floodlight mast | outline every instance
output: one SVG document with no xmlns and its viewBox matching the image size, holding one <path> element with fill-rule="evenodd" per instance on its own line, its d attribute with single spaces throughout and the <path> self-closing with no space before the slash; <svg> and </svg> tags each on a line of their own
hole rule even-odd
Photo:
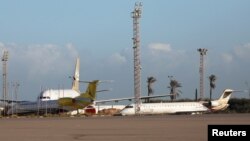
<svg viewBox="0 0 250 141">
<path fill-rule="evenodd" d="M 6 101 L 8 97 L 8 88 L 7 83 L 8 85 L 7 78 L 7 67 L 8 55 L 8 51 L 6 50 L 5 49 L 2 57 L 3 67 L 3 75 L 2 73 L 3 77 L 3 93 L 4 109 L 4 116 L 6 111 L 7 106 L 7 102 Z"/>
<path fill-rule="evenodd" d="M 200 100 L 201 100 L 203 99 L 205 94 L 204 87 L 204 67 L 205 69 L 204 64 L 204 55 L 206 55 L 207 49 L 203 48 L 196 49 L 198 50 L 196 51 L 200 52 L 200 66 L 199 70 L 200 76 Z"/>
<path fill-rule="evenodd" d="M 140 114 L 140 109 L 141 101 L 140 96 L 141 98 L 141 72 L 140 49 L 140 43 L 139 20 L 141 17 L 141 10 L 142 4 L 141 2 L 139 3 L 135 3 L 134 11 L 131 14 L 132 19 L 133 17 L 133 39 L 132 37 L 133 42 L 134 58 L 134 87 L 135 105 L 135 113 L 136 115 Z"/>
</svg>

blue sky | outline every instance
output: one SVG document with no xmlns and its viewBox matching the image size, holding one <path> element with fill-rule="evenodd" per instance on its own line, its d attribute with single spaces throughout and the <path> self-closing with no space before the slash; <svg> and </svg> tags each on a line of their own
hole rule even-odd
<svg viewBox="0 0 250 141">
<path fill-rule="evenodd" d="M 132 0 L 123 1 L 111 0 L 104 1 L 62 0 L 51 1 L 47 0 L 39 1 L 27 0 L 23 1 L 13 0 L 0 0 L 0 50 L 8 49 L 10 54 L 8 65 L 10 83 L 18 81 L 20 85 L 19 90 L 20 99 L 35 100 L 42 88 L 71 88 L 71 80 L 67 77 L 72 75 L 76 57 L 79 56 L 81 60 L 81 72 L 80 76 L 82 80 L 91 80 L 95 79 L 108 80 L 115 80 L 110 84 L 100 84 L 100 88 L 112 88 L 112 91 L 98 95 L 98 99 L 103 99 L 133 96 L 133 76 L 132 21 L 131 15 L 136 1 Z M 146 80 L 148 76 L 154 76 L 157 80 L 154 86 L 155 94 L 169 93 L 168 85 L 169 81 L 168 76 L 171 75 L 183 85 L 181 89 L 183 93 L 180 98 L 194 98 L 195 88 L 199 88 L 199 57 L 198 48 L 208 48 L 205 58 L 206 69 L 205 74 L 206 96 L 208 96 L 209 89 L 208 76 L 214 74 L 218 77 L 214 94 L 214 98 L 218 97 L 225 88 L 240 89 L 247 89 L 246 82 L 250 83 L 249 73 L 250 69 L 250 7 L 250 1 L 246 0 L 212 0 L 208 1 L 192 0 L 187 1 L 161 0 L 156 1 L 142 0 L 141 34 L 142 84 L 142 95 L 146 95 Z M 248 97 L 247 93 L 233 96 L 237 97 Z M 84 90 L 86 86 L 82 85 L 80 89 Z"/>
</svg>

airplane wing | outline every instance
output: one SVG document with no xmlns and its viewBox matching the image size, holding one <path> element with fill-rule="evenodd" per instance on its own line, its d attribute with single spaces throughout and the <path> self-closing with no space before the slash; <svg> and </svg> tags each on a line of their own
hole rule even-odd
<svg viewBox="0 0 250 141">
<path fill-rule="evenodd" d="M 127 100 L 131 101 L 136 98 L 134 97 L 129 97 L 125 98 L 119 98 L 115 99 L 101 100 L 96 100 L 95 103 L 100 103 L 111 102 L 115 102 Z M 162 97 L 170 96 L 173 94 L 165 94 L 161 95 L 157 95 L 149 96 L 143 96 L 139 98 L 141 99 L 153 98 Z"/>
<path fill-rule="evenodd" d="M 6 100 L 0 99 L 1 102 L 13 103 L 11 102 L 15 103 L 19 103 L 26 102 L 28 101 L 22 101 L 10 100 Z"/>
</svg>

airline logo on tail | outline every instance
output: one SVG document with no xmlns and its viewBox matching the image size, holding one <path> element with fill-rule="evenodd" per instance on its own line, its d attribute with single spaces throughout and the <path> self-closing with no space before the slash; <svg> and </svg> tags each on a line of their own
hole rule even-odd
<svg viewBox="0 0 250 141">
<path fill-rule="evenodd" d="M 73 80 L 72 89 L 78 91 L 76 92 L 80 92 L 79 87 L 80 71 L 79 73 L 80 69 L 80 60 L 81 59 L 77 58 L 75 68 L 75 72 L 73 78 Z"/>
</svg>

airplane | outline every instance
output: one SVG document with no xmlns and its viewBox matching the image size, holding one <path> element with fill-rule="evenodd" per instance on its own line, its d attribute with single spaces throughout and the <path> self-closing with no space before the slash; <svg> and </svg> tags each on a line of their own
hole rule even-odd
<svg viewBox="0 0 250 141">
<path fill-rule="evenodd" d="M 80 94 L 80 95 L 73 98 L 69 97 L 67 97 L 59 98 L 58 101 L 59 106 L 72 110 L 85 108 L 86 107 L 93 103 L 93 102 L 96 98 L 96 92 L 97 84 L 101 81 L 97 80 L 96 80 L 89 82 L 89 84 L 85 93 Z"/>
<path fill-rule="evenodd" d="M 79 110 L 85 110 L 82 112 L 88 114 L 88 112 L 92 113 L 96 113 L 99 111 L 96 109 L 101 108 L 105 108 L 98 105 L 107 102 L 116 102 L 126 100 L 130 100 L 130 101 L 135 98 L 133 97 L 122 98 L 103 100 L 96 100 L 96 96 L 97 90 L 96 92 L 97 84 L 103 81 L 95 80 L 87 83 L 89 83 L 89 85 L 85 93 L 82 93 L 81 95 L 74 98 L 69 97 L 65 97 L 58 99 L 58 104 L 65 109 L 69 110 L 67 111 L 72 111 L 77 110 L 77 113 L 79 113 Z M 152 98 L 169 96 L 171 94 L 166 94 L 164 95 L 145 96 L 139 97 L 142 99 Z M 122 107 L 120 104 L 119 108 Z M 108 108 L 110 106 L 109 104 Z M 125 107 L 125 106 L 126 105 L 122 106 Z M 97 105 L 99 106 L 96 106 Z"/>
<path fill-rule="evenodd" d="M 219 99 L 207 102 L 206 101 L 190 102 L 179 102 L 159 103 L 141 103 L 140 108 L 139 114 L 141 115 L 148 114 L 168 114 L 187 113 L 197 113 L 210 112 L 214 112 L 224 110 L 229 106 L 228 102 L 233 92 L 238 92 L 231 89 L 225 89 L 220 98 Z M 127 105 L 120 113 L 122 116 L 135 115 L 135 104 L 129 104 L 131 105 Z"/>
<path fill-rule="evenodd" d="M 48 102 L 46 104 L 50 103 L 54 103 L 53 102 L 49 102 L 48 101 L 52 100 L 56 100 L 63 97 L 75 97 L 80 95 L 79 84 L 79 79 L 80 75 L 79 71 L 80 67 L 80 60 L 78 57 L 76 60 L 74 76 L 73 77 L 72 88 L 70 89 L 52 89 L 46 90 L 41 92 L 37 98 L 37 101 L 33 102 L 27 101 L 6 100 L 6 99 L 4 100 L 0 99 L 0 112 L 8 112 L 8 108 L 9 109 L 14 105 L 25 105 L 25 107 L 31 107 L 35 104 L 39 103 L 43 103 L 40 101 L 46 101 Z"/>
<path fill-rule="evenodd" d="M 96 92 L 100 92 L 101 91 L 96 91 L 97 85 L 100 82 L 105 82 L 103 81 L 95 80 L 90 82 L 86 82 L 89 83 L 89 84 L 85 93 L 80 93 L 79 88 L 79 82 L 84 82 L 79 80 L 79 58 L 77 58 L 75 70 L 75 73 L 73 79 L 72 89 L 52 90 L 50 90 L 42 91 L 38 97 L 37 101 L 33 102 L 27 101 L 21 101 L 17 102 L 13 105 L 9 106 L 7 112 L 8 115 L 15 114 L 23 115 L 21 114 L 40 113 L 42 114 L 47 113 L 57 113 L 61 111 L 69 111 L 83 109 L 87 107 L 88 106 L 94 105 L 98 103 L 101 103 L 115 101 L 115 102 L 125 100 L 130 100 L 135 99 L 132 97 L 115 99 L 103 100 L 96 101 Z M 167 95 L 155 95 L 153 96 L 149 96 L 141 97 L 141 99 L 143 99 L 153 97 L 163 97 Z M 89 111 L 96 111 L 96 108 L 91 110 L 91 108 L 87 108 L 88 109 L 85 109 L 86 114 Z M 101 90 L 104 91 L 106 90 Z"/>
<path fill-rule="evenodd" d="M 68 97 L 75 97 L 80 95 L 79 84 L 80 70 L 79 72 L 80 66 L 80 60 L 78 57 L 76 60 L 74 76 L 73 77 L 72 88 L 70 89 L 49 89 L 41 92 L 39 95 L 37 100 L 43 101 L 54 100 L 58 100 L 59 98 Z"/>
<path fill-rule="evenodd" d="M 78 108 L 78 102 L 80 101 L 81 106 L 86 105 L 86 106 L 92 103 L 92 96 L 94 96 L 96 92 L 96 89 L 97 83 L 100 81 L 96 80 L 91 82 L 90 82 L 85 93 L 80 94 L 80 95 L 73 98 L 71 96 L 67 97 L 63 97 L 55 100 L 40 100 L 33 102 L 23 102 L 16 104 L 10 108 L 7 112 L 7 115 L 17 114 L 22 115 L 33 113 L 43 114 L 50 113 L 58 113 L 62 111 L 68 111 Z M 69 107 L 70 103 L 75 105 L 71 107 Z M 71 98 L 71 102 L 70 100 Z"/>
<path fill-rule="evenodd" d="M 51 89 L 43 91 L 40 93 L 36 101 L 33 102 L 29 101 L 24 101 L 6 100 L 0 100 L 0 102 L 5 103 L 6 103 L 7 106 L 5 106 L 7 114 L 12 114 L 33 113 L 39 109 L 41 111 L 46 111 L 48 109 L 54 109 L 58 110 L 57 106 L 58 105 L 54 102 L 60 98 L 67 97 L 75 97 L 80 95 L 79 84 L 80 70 L 79 72 L 80 66 L 80 59 L 78 58 L 77 57 L 76 61 L 74 74 L 72 84 L 72 88 L 70 89 Z M 2 107 L 1 104 L 1 103 L 0 103 L 0 107 Z"/>
<path fill-rule="evenodd" d="M 19 115 L 26 115 L 32 113 L 44 114 L 49 113 L 58 113 L 62 111 L 67 112 L 77 110 L 77 113 L 79 113 L 78 109 L 79 110 L 83 109 L 85 114 L 90 114 L 97 113 L 97 108 L 101 108 L 97 106 L 96 105 L 96 104 L 106 102 L 118 101 L 125 100 L 129 100 L 134 99 L 134 97 L 122 98 L 118 99 L 100 100 L 96 101 L 96 93 L 101 91 L 96 91 L 98 84 L 99 83 L 103 81 L 98 80 L 94 80 L 86 83 L 88 83 L 88 85 L 86 91 L 80 94 L 80 95 L 73 98 L 71 97 L 63 97 L 56 100 L 39 100 L 35 102 L 23 102 L 16 104 L 10 108 L 7 112 L 8 115 L 18 114 Z M 141 97 L 141 99 L 145 99 L 150 97 L 163 97 L 167 95 L 156 95 L 154 96 L 147 96 Z M 104 91 L 106 90 L 101 90 Z"/>
</svg>

